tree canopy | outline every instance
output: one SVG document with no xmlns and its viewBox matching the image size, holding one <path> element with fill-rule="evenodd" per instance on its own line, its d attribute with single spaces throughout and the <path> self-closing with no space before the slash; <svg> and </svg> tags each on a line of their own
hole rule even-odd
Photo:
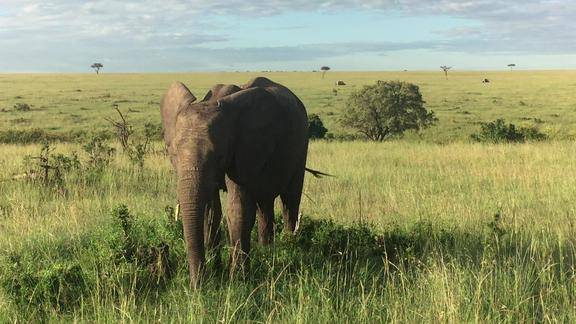
<svg viewBox="0 0 576 324">
<path fill-rule="evenodd" d="M 327 66 L 323 66 L 319 69 L 322 71 L 322 78 L 324 78 L 325 73 L 331 69 L 331 68 Z"/>
<path fill-rule="evenodd" d="M 94 63 L 91 65 L 91 69 L 92 67 L 98 75 L 99 73 L 99 71 L 102 67 L 103 69 L 103 64 L 99 63 Z"/>
<path fill-rule="evenodd" d="M 450 66 L 444 66 L 446 65 L 439 67 L 444 71 L 446 79 L 448 78 L 448 71 L 453 68 Z"/>
<path fill-rule="evenodd" d="M 369 85 L 351 94 L 347 102 L 347 107 L 340 122 L 345 126 L 354 129 L 371 140 L 378 141 L 383 141 L 393 136 L 398 136 L 409 130 L 419 130 L 433 125 L 437 120 L 433 111 L 428 112 L 424 106 L 425 102 L 422 97 L 418 86 L 410 83 L 398 81 L 379 81 L 374 85 Z"/>
</svg>

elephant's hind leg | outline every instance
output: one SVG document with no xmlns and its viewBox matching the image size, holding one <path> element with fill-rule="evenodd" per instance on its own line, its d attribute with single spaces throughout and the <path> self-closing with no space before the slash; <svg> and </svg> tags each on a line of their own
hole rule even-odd
<svg viewBox="0 0 576 324">
<path fill-rule="evenodd" d="M 296 231 L 299 215 L 299 210 L 303 188 L 304 172 L 304 168 L 302 168 L 302 172 L 300 172 L 294 177 L 289 186 L 288 191 L 280 195 L 282 202 L 283 206 L 283 210 L 284 232 L 287 234 L 295 234 L 295 229 Z"/>
<path fill-rule="evenodd" d="M 230 266 L 230 272 L 232 276 L 238 270 L 244 272 L 248 270 L 247 260 L 250 249 L 250 234 L 255 222 L 256 208 L 256 204 L 252 196 L 243 188 L 227 178 L 228 199 L 227 218 L 231 249 Z"/>
<path fill-rule="evenodd" d="M 258 203 L 257 205 L 258 209 L 258 231 L 259 243 L 263 245 L 268 245 L 274 242 L 274 199 L 268 199 Z"/>
<path fill-rule="evenodd" d="M 221 225 L 222 212 L 219 192 L 217 189 L 213 195 L 213 196 L 205 217 L 204 220 L 204 230 L 205 246 L 207 247 L 209 254 L 209 258 L 213 258 L 215 267 L 218 271 L 221 270 L 222 265 L 220 252 L 221 244 L 221 230 L 220 223 Z"/>
</svg>

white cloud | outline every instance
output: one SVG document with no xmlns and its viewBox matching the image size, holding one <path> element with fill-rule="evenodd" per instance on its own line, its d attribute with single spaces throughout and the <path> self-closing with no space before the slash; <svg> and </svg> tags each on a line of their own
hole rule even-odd
<svg viewBox="0 0 576 324">
<path fill-rule="evenodd" d="M 473 40 L 478 40 L 483 46 L 477 46 L 476 50 L 517 52 L 550 53 L 574 53 L 576 49 L 573 39 L 576 35 L 576 31 L 573 27 L 573 22 L 576 18 L 576 2 L 572 0 L 508 0 L 504 1 L 488 0 L 464 1 L 442 0 L 434 0 L 425 2 L 417 0 L 403 0 L 404 8 L 412 8 L 411 12 L 418 14 L 427 13 L 434 13 L 477 20 L 481 23 L 480 27 L 470 29 L 460 35 L 459 39 L 467 39 L 471 44 Z"/>
<path fill-rule="evenodd" d="M 572 23 L 576 18 L 576 0 L 414 0 L 287 0 L 124 0 L 0 0 L 0 70 L 30 65 L 34 60 L 56 61 L 66 54 L 70 65 L 78 64 L 81 57 L 115 57 L 119 60 L 129 61 L 134 56 L 149 56 L 151 61 L 166 56 L 163 51 L 189 49 L 200 59 L 204 54 L 206 59 L 225 61 L 230 57 L 240 61 L 249 61 L 277 59 L 292 60 L 314 57 L 335 57 L 352 53 L 372 53 L 379 54 L 405 49 L 428 49 L 442 51 L 480 52 L 493 53 L 576 54 L 576 31 Z M 235 16 L 253 20 L 263 16 L 272 16 L 290 12 L 338 12 L 351 10 L 387 13 L 390 9 L 408 16 L 439 16 L 460 17 L 476 22 L 473 26 L 441 30 L 444 41 L 431 42 L 423 41 L 408 44 L 379 42 L 361 43 L 345 40 L 340 44 L 304 44 L 289 47 L 227 48 L 215 49 L 211 45 L 233 38 L 234 30 L 221 30 L 209 17 Z"/>
</svg>

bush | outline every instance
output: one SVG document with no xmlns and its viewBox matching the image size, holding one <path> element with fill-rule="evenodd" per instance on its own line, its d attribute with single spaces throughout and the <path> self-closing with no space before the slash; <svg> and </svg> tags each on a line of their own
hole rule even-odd
<svg viewBox="0 0 576 324">
<path fill-rule="evenodd" d="M 140 288 L 144 288 L 151 285 L 165 284 L 171 277 L 177 267 L 178 261 L 183 264 L 187 258 L 177 260 L 174 253 L 170 254 L 170 246 L 175 246 L 174 242 L 180 243 L 181 222 L 176 226 L 171 225 L 176 221 L 169 221 L 169 224 L 164 223 L 160 224 L 147 224 L 138 220 L 135 216 L 130 213 L 126 205 L 120 205 L 112 210 L 113 225 L 115 230 L 113 236 L 110 241 L 115 254 L 116 262 L 133 264 L 140 268 L 143 275 L 138 283 Z"/>
<path fill-rule="evenodd" d="M 410 83 L 398 81 L 378 81 L 375 85 L 365 86 L 360 90 L 351 94 L 347 102 L 347 107 L 340 122 L 345 126 L 353 129 L 374 141 L 383 141 L 394 136 L 399 136 L 408 130 L 419 130 L 433 125 L 437 119 L 432 111 L 428 112 L 425 108 L 423 99 L 418 86 Z"/>
<path fill-rule="evenodd" d="M 308 116 L 308 122 L 309 126 L 308 130 L 309 138 L 312 139 L 323 139 L 328 130 L 325 128 L 323 123 L 319 116 L 316 114 L 311 114 L 309 115 Z"/>
<path fill-rule="evenodd" d="M 541 132 L 539 130 L 537 127 L 522 127 L 521 126 L 520 131 L 523 135 L 526 141 L 543 141 L 548 139 L 548 135 Z"/>
<path fill-rule="evenodd" d="M 92 297 L 103 298 L 120 294 L 133 294 L 144 297 L 152 288 L 160 292 L 180 267 L 185 270 L 186 262 L 181 225 L 162 217 L 155 218 L 154 221 L 145 221 L 131 214 L 126 206 L 120 205 L 112 209 L 110 222 L 96 230 L 92 229 L 78 235 L 71 236 L 61 235 L 49 238 L 32 237 L 2 252 L 0 263 L 0 287 L 9 299 L 26 314 L 30 315 L 48 312 L 68 312 L 80 306 L 82 300 L 87 301 L 97 287 L 100 294 Z"/>
<path fill-rule="evenodd" d="M 343 142 L 359 140 L 366 139 L 358 134 L 334 134 L 330 132 L 327 132 L 324 138 L 329 141 L 334 141 Z"/>
<path fill-rule="evenodd" d="M 42 129 L 36 128 L 28 129 L 17 130 L 13 129 L 0 131 L 0 143 L 7 144 L 28 144 L 35 143 L 58 142 L 80 142 L 85 140 L 90 134 L 83 130 L 80 130 L 68 132 L 48 132 Z M 108 134 L 104 137 L 111 138 L 110 134 Z M 102 131 L 97 134 L 104 134 Z"/>
<path fill-rule="evenodd" d="M 88 165 L 91 169 L 98 170 L 102 170 L 110 164 L 114 157 L 115 149 L 108 145 L 103 137 L 96 135 L 91 138 L 89 142 L 83 145 L 83 150 L 87 153 L 89 158 Z"/>
<path fill-rule="evenodd" d="M 145 157 L 150 151 L 151 149 L 150 145 L 152 140 L 162 138 L 162 128 L 160 124 L 146 123 L 143 132 L 143 136 L 134 136 L 134 130 L 116 104 L 115 108 L 121 118 L 118 122 L 111 119 L 107 120 L 115 127 L 118 141 L 132 164 L 137 166 L 142 169 L 144 167 Z"/>
<path fill-rule="evenodd" d="M 67 173 L 71 170 L 80 168 L 81 164 L 76 153 L 72 153 L 70 156 L 63 154 L 53 154 L 54 148 L 48 144 L 44 144 L 38 156 L 27 155 L 24 159 L 24 167 L 29 179 L 32 180 L 41 180 L 44 185 L 63 189 L 65 180 Z"/>
<path fill-rule="evenodd" d="M 163 127 L 161 123 L 155 123 L 149 122 L 144 125 L 144 134 L 145 138 L 147 138 L 151 140 L 156 140 L 158 141 L 163 140 Z"/>
<path fill-rule="evenodd" d="M 35 143 L 50 142 L 60 140 L 60 137 L 54 134 L 50 134 L 45 131 L 41 129 L 30 129 L 26 130 L 12 130 L 0 131 L 0 143 L 9 144 L 26 144 Z"/>
<path fill-rule="evenodd" d="M 481 128 L 479 133 L 473 134 L 471 136 L 472 140 L 479 142 L 494 143 L 522 143 L 526 141 L 540 141 L 545 140 L 549 137 L 546 134 L 542 133 L 535 127 L 521 127 L 519 128 L 515 125 L 511 123 L 507 124 L 504 119 L 497 119 L 496 121 L 481 124 Z"/>
<path fill-rule="evenodd" d="M 14 105 L 14 109 L 17 111 L 26 112 L 31 110 L 31 106 L 25 103 L 17 103 Z"/>
<path fill-rule="evenodd" d="M 84 272 L 77 262 L 62 260 L 41 260 L 42 264 L 38 266 L 36 257 L 41 257 L 38 246 L 28 254 L 24 249 L 11 252 L 6 259 L 2 271 L 3 275 L 1 285 L 6 294 L 10 297 L 17 306 L 24 308 L 31 306 L 35 308 L 53 308 L 57 311 L 68 311 L 78 305 L 83 295 L 87 292 Z"/>
</svg>

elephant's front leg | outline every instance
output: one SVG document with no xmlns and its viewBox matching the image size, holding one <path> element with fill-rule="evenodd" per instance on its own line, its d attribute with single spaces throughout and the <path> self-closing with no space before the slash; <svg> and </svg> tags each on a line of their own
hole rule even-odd
<svg viewBox="0 0 576 324">
<path fill-rule="evenodd" d="M 214 259 L 214 265 L 217 270 L 221 270 L 222 265 L 220 251 L 221 235 L 220 222 L 221 224 L 222 212 L 219 192 L 217 189 L 213 194 L 213 196 L 208 208 L 207 208 L 204 220 L 204 235 L 205 245 L 207 248 L 209 253 L 208 257 Z"/>
<path fill-rule="evenodd" d="M 227 178 L 226 183 L 228 191 L 228 197 L 227 220 L 231 246 L 230 265 L 230 274 L 232 275 L 238 270 L 246 273 L 248 266 L 247 260 L 250 249 L 250 234 L 255 222 L 256 204 L 252 196 L 243 188 Z"/>
</svg>

